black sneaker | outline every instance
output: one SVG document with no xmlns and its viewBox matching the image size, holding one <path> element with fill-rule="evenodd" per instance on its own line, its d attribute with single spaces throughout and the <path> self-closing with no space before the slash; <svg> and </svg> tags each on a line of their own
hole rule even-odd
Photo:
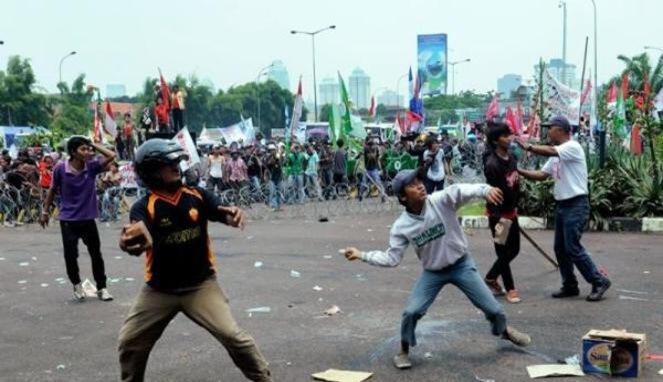
<svg viewBox="0 0 663 382">
<path fill-rule="evenodd" d="M 579 295 L 579 290 L 576 286 L 575 288 L 569 287 L 562 287 L 559 291 L 552 294 L 553 299 L 554 298 L 559 298 L 574 297 Z"/>
<path fill-rule="evenodd" d="M 593 285 L 592 289 L 591 293 L 587 296 L 586 300 L 592 302 L 594 302 L 602 300 L 603 296 L 604 293 L 610 288 L 611 284 L 610 280 L 606 278 L 601 282 L 603 283 L 597 285 Z"/>
</svg>

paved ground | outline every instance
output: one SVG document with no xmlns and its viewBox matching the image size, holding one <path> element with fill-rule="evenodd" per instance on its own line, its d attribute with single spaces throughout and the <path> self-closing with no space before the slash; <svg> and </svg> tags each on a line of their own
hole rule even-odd
<svg viewBox="0 0 663 382">
<path fill-rule="evenodd" d="M 299 219 L 258 220 L 241 233 L 220 225 L 213 226 L 212 234 L 220 268 L 220 282 L 230 297 L 236 319 L 254 336 L 270 363 L 276 381 L 309 381 L 311 373 L 332 368 L 373 371 L 375 381 L 475 381 L 489 378 L 498 381 L 527 381 L 526 365 L 554 362 L 580 352 L 580 337 L 590 328 L 623 328 L 648 334 L 651 352 L 663 353 L 663 236 L 635 234 L 589 233 L 583 241 L 610 274 L 614 285 L 602 303 L 587 303 L 581 298 L 559 301 L 548 297 L 559 285 L 559 276 L 527 242 L 512 267 L 524 300 L 521 304 L 505 306 L 511 324 L 532 334 L 534 343 L 525 352 L 490 335 L 487 321 L 453 286 L 445 289 L 417 330 L 421 344 L 413 350 L 414 368 L 408 371 L 395 371 L 390 360 L 398 345 L 398 330 L 401 311 L 421 268 L 414 254 L 409 251 L 403 264 L 396 269 L 382 269 L 343 260 L 336 251 L 350 243 L 364 249 L 384 247 L 395 213 L 332 218 L 328 223 Z M 100 225 L 103 251 L 115 301 L 106 303 L 91 298 L 83 303 L 72 301 L 70 284 L 57 281 L 65 276 L 58 225 L 43 231 L 36 226 L 0 229 L 0 304 L 1 310 L 0 381 L 111 381 L 119 379 L 116 346 L 119 327 L 141 285 L 142 260 L 122 254 L 117 247 L 119 225 Z M 181 314 L 170 325 L 151 353 L 146 379 L 154 381 L 242 381 L 242 377 L 217 341 Z M 486 272 L 494 257 L 487 230 L 470 231 L 471 250 L 482 274 Z M 640 380 L 661 380 L 656 374 L 663 364 L 650 362 Z M 552 232 L 532 232 L 532 236 L 550 251 L 552 247 Z M 91 278 L 89 259 L 84 250 L 80 260 L 82 276 Z M 322 317 L 323 310 L 337 304 L 343 312 L 333 317 Z M 269 306 L 272 312 L 248 315 L 245 309 Z M 290 277 L 291 269 L 302 273 L 300 278 Z M 256 260 L 264 263 L 260 268 L 253 267 Z M 590 288 L 583 284 L 583 295 Z"/>
</svg>

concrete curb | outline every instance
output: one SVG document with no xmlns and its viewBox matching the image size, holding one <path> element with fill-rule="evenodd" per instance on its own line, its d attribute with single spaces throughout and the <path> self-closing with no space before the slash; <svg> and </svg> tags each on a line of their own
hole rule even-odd
<svg viewBox="0 0 663 382">
<path fill-rule="evenodd" d="M 473 228 L 477 229 L 482 228 L 488 228 L 488 217 L 481 215 L 472 215 L 468 216 L 459 216 L 459 222 L 463 228 Z M 525 229 L 529 229 L 542 230 L 547 228 L 547 222 L 545 218 L 537 217 L 519 216 L 518 221 L 520 226 Z M 651 232 L 658 233 L 663 232 L 663 218 L 659 217 L 654 218 L 643 218 L 641 221 L 642 227 L 640 232 Z M 611 229 L 610 231 L 621 231 L 619 230 Z"/>
</svg>

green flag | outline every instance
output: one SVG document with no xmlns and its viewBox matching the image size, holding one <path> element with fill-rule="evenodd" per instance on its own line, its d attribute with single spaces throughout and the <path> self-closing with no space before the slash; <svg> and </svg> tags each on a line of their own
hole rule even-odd
<svg viewBox="0 0 663 382">
<path fill-rule="evenodd" d="M 625 106 L 622 92 L 620 91 L 618 94 L 615 111 L 613 117 L 613 132 L 617 137 L 622 139 L 626 137 L 626 129 L 625 125 L 626 121 L 625 110 Z"/>
<path fill-rule="evenodd" d="M 348 96 L 348 94 L 342 77 L 339 71 L 339 74 L 338 72 L 341 101 L 340 108 L 341 120 L 341 124 L 343 135 L 347 135 L 352 131 L 352 127 L 351 110 L 352 106 Z"/>
</svg>

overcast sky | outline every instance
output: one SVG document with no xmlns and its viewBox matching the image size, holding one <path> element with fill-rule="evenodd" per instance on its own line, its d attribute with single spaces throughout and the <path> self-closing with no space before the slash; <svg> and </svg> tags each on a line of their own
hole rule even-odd
<svg viewBox="0 0 663 382">
<path fill-rule="evenodd" d="M 211 80 L 217 88 L 227 89 L 232 84 L 253 81 L 260 69 L 276 59 L 281 59 L 288 69 L 293 89 L 299 74 L 303 76 L 305 98 L 312 99 L 312 65 L 310 37 L 289 34 L 290 29 L 313 30 L 332 24 L 337 26 L 336 30 L 324 32 L 316 37 L 318 83 L 338 70 L 346 77 L 358 65 L 371 77 L 373 93 L 381 93 L 384 87 L 395 89 L 398 77 L 416 64 L 416 34 L 448 33 L 449 61 L 470 58 L 472 62 L 456 66 L 456 91 L 470 89 L 481 91 L 496 89 L 496 79 L 506 73 L 517 73 L 529 80 L 533 74 L 533 66 L 541 56 L 546 60 L 562 55 L 562 14 L 558 0 L 479 0 L 429 1 L 409 0 L 355 1 L 337 0 L 255 1 L 251 0 L 183 1 L 114 0 L 106 2 L 82 0 L 2 0 L 0 16 L 0 65 L 5 68 L 8 55 L 19 55 L 30 58 L 40 86 L 53 92 L 58 79 L 58 65 L 61 57 L 73 49 L 79 53 L 63 62 L 63 80 L 68 81 L 85 72 L 88 81 L 104 90 L 108 83 L 125 84 L 130 95 L 139 91 L 146 76 L 156 76 L 158 65 L 169 80 L 177 74 L 195 74 L 203 80 Z M 623 69 L 616 56 L 620 54 L 633 55 L 642 52 L 644 44 L 663 47 L 663 28 L 659 19 L 663 13 L 663 0 L 596 0 L 598 11 L 598 65 L 599 83 Z M 577 65 L 580 77 L 585 36 L 590 36 L 588 67 L 593 65 L 593 21 L 591 0 L 567 0 L 568 18 L 567 61 Z M 406 91 L 405 81 L 401 81 L 401 94 Z"/>
</svg>

